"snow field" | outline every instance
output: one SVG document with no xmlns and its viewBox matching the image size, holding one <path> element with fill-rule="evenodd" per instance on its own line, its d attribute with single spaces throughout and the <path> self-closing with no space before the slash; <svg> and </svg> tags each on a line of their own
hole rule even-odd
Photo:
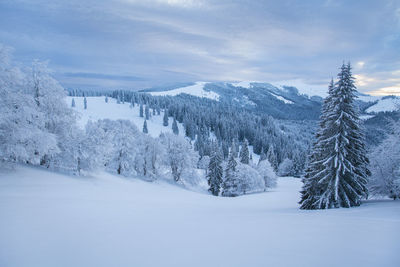
<svg viewBox="0 0 400 267">
<path fill-rule="evenodd" d="M 273 191 L 234 198 L 225 198 L 192 192 L 161 181 L 150 183 L 137 179 L 124 178 L 101 172 L 89 177 L 70 177 L 31 167 L 18 167 L 13 173 L 0 173 L 0 266 L 59 266 L 248 266 L 383 266 L 388 267 L 397 266 L 400 259 L 399 248 L 400 202 L 383 200 L 366 202 L 359 208 L 311 211 L 298 210 L 298 203 L 301 184 L 299 179 L 287 177 L 278 179 L 278 187 Z"/>
<path fill-rule="evenodd" d="M 129 120 L 136 125 L 140 132 L 142 131 L 144 120 L 144 118 L 139 116 L 139 111 L 140 107 L 137 103 L 133 108 L 130 108 L 130 103 L 126 102 L 123 104 L 118 104 L 116 99 L 109 97 L 108 99 L 108 103 L 105 103 L 105 97 L 101 96 L 102 97 L 87 97 L 87 109 L 84 110 L 83 97 L 67 97 L 66 101 L 69 106 L 71 106 L 72 98 L 74 98 L 76 106 L 73 109 L 79 114 L 78 123 L 81 128 L 84 128 L 89 120 L 96 121 L 100 119 L 105 119 L 116 120 L 120 119 L 125 120 Z M 173 118 L 169 117 L 169 126 L 163 126 L 163 119 L 164 111 L 161 111 L 161 114 L 153 116 L 147 121 L 147 126 L 149 131 L 149 135 L 153 137 L 158 137 L 161 132 L 167 133 L 172 133 L 172 126 Z M 178 127 L 180 135 L 185 132 L 182 124 L 178 122 Z M 151 108 L 149 112 L 153 112 Z"/>
</svg>

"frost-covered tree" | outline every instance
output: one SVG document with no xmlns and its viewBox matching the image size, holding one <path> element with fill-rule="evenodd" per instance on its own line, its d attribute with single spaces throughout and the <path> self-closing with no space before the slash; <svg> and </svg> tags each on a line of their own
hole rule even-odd
<svg viewBox="0 0 400 267">
<path fill-rule="evenodd" d="M 87 107 L 87 100 L 85 96 L 83 102 L 84 100 L 84 108 L 86 111 Z"/>
<path fill-rule="evenodd" d="M 209 187 L 209 192 L 215 196 L 218 196 L 220 191 L 222 182 L 223 182 L 223 175 L 222 160 L 221 153 L 217 145 L 215 145 L 211 155 L 209 164 L 208 168 L 207 179 Z"/>
<path fill-rule="evenodd" d="M 271 144 L 269 147 L 266 155 L 268 160 L 271 164 L 275 171 L 277 171 L 278 165 L 278 161 L 275 150 L 274 145 Z"/>
<path fill-rule="evenodd" d="M 144 115 L 143 104 L 140 104 L 139 113 L 140 117 L 144 117 Z"/>
<path fill-rule="evenodd" d="M 400 125 L 399 121 L 393 121 L 390 132 L 380 145 L 375 148 L 370 155 L 371 163 L 371 172 L 372 174 L 368 184 L 371 194 L 389 197 L 393 199 L 400 199 Z"/>
<path fill-rule="evenodd" d="M 168 111 L 166 110 L 164 110 L 163 122 L 163 126 L 168 126 Z"/>
<path fill-rule="evenodd" d="M 143 131 L 142 129 L 143 133 L 147 134 L 148 132 L 147 124 L 147 120 L 145 120 L 143 126 Z"/>
<path fill-rule="evenodd" d="M 240 162 L 245 164 L 249 164 L 249 153 L 248 144 L 247 140 L 245 140 L 242 145 L 241 148 L 239 158 L 240 156 Z"/>
<path fill-rule="evenodd" d="M 260 161 L 258 165 L 257 166 L 257 170 L 259 174 L 263 177 L 265 185 L 265 188 L 271 188 L 276 187 L 277 182 L 277 178 L 272 166 L 267 159 Z"/>
<path fill-rule="evenodd" d="M 72 98 L 71 107 L 74 108 L 76 106 L 74 98 Z"/>
<path fill-rule="evenodd" d="M 113 149 L 111 152 L 111 156 L 110 161 L 107 165 L 107 168 L 112 171 L 124 176 L 129 176 L 136 175 L 135 166 L 134 164 L 135 160 L 135 155 L 137 154 L 138 140 L 137 136 L 139 135 L 138 130 L 134 124 L 127 120 L 122 120 L 112 121 L 106 120 L 107 125 L 112 132 L 111 137 L 111 141 L 113 145 Z"/>
<path fill-rule="evenodd" d="M 323 112 L 321 116 L 320 129 L 316 136 L 317 138 L 303 182 L 302 197 L 300 203 L 302 209 L 323 209 L 345 207 L 360 206 L 362 198 L 367 196 L 367 178 L 370 172 L 367 168 L 368 162 L 365 149 L 363 132 L 361 126 L 361 122 L 354 102 L 356 89 L 351 72 L 350 64 L 347 65 L 343 64 L 336 83 L 334 87 L 330 86 L 329 91 L 329 95 L 324 103 Z"/>
<path fill-rule="evenodd" d="M 145 119 L 148 120 L 150 119 L 150 114 L 149 107 L 147 104 L 145 107 Z"/>
<path fill-rule="evenodd" d="M 175 135 L 179 135 L 179 130 L 176 119 L 174 117 L 172 125 L 172 130 Z"/>
<path fill-rule="evenodd" d="M 239 194 L 241 195 L 251 193 L 261 192 L 265 190 L 265 184 L 264 179 L 257 170 L 247 164 L 239 163 L 238 164 L 236 168 L 237 169 L 236 173 L 239 183 Z"/>
<path fill-rule="evenodd" d="M 142 134 L 137 136 L 137 152 L 135 158 L 135 169 L 138 175 L 139 175 L 147 180 L 153 181 L 157 179 L 164 155 L 164 149 L 159 141 L 147 135 Z"/>
<path fill-rule="evenodd" d="M 277 172 L 279 176 L 292 176 L 294 173 L 294 165 L 292 160 L 288 158 L 286 158 L 279 164 L 278 168 L 278 172 Z"/>
<path fill-rule="evenodd" d="M 234 197 L 239 195 L 239 183 L 236 171 L 237 163 L 234 157 L 234 152 L 235 152 L 232 148 L 229 157 L 228 162 L 225 170 L 224 181 L 222 185 L 222 191 L 221 195 L 223 196 L 230 197 Z"/>
<path fill-rule="evenodd" d="M 177 182 L 181 180 L 181 177 L 184 172 L 194 168 L 198 159 L 198 155 L 194 152 L 189 143 L 182 137 L 173 134 L 167 133 L 162 133 L 159 138 L 161 143 L 165 148 L 165 157 L 164 161 L 170 168 L 173 179 Z"/>
</svg>

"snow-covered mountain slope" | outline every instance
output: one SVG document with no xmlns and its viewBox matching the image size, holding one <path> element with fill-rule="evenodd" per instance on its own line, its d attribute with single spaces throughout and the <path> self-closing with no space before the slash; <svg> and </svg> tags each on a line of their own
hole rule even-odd
<svg viewBox="0 0 400 267">
<path fill-rule="evenodd" d="M 193 85 L 163 90 L 161 88 L 142 90 L 153 95 L 164 96 L 164 95 L 175 96 L 181 94 L 186 94 L 198 97 L 202 97 L 223 102 L 228 102 L 238 104 L 244 107 L 266 113 L 276 118 L 291 119 L 318 119 L 323 97 L 327 95 L 327 88 L 306 84 L 300 80 L 289 80 L 269 83 L 265 82 L 246 81 L 230 83 L 228 82 L 198 82 Z M 358 93 L 357 100 L 364 115 L 388 111 L 393 111 L 397 109 L 400 102 L 400 98 L 396 97 L 381 97 Z"/>
<path fill-rule="evenodd" d="M 149 91 L 150 94 L 156 96 L 175 96 L 181 94 L 189 94 L 194 96 L 208 98 L 214 100 L 219 100 L 219 95 L 214 92 L 205 90 L 203 86 L 207 83 L 205 82 L 197 82 L 193 85 L 187 86 L 175 89 L 165 91 L 161 91 L 153 92 Z"/>
<path fill-rule="evenodd" d="M 388 112 L 399 110 L 400 110 L 400 98 L 398 97 L 391 96 L 389 97 L 383 97 L 377 100 L 375 104 L 366 109 L 366 112 L 369 113 Z"/>
<path fill-rule="evenodd" d="M 91 177 L 70 177 L 35 168 L 19 167 L 12 173 L 0 173 L 0 266 L 14 267 L 27 266 L 54 267 L 119 266 L 211 266 L 304 266 L 311 267 L 358 266 L 369 267 L 376 266 L 395 267 L 400 260 L 399 249 L 400 202 L 388 200 L 366 202 L 359 208 L 305 211 L 298 209 L 299 192 L 301 185 L 301 180 L 287 177 L 278 179 L 278 186 L 274 191 L 235 198 L 223 198 L 187 191 L 163 182 L 148 183 L 137 179 L 128 179 L 101 172 Z"/>
<path fill-rule="evenodd" d="M 135 124 L 139 130 L 142 130 L 144 118 L 139 116 L 139 105 L 135 105 L 135 107 L 131 108 L 130 103 L 118 104 L 117 103 L 116 99 L 108 98 L 108 103 L 105 102 L 105 97 L 87 97 L 87 108 L 85 111 L 84 106 L 83 97 L 67 97 L 66 100 L 68 105 L 71 105 L 72 98 L 74 98 L 75 104 L 74 110 L 78 113 L 79 116 L 78 121 L 79 125 L 83 128 L 89 120 L 96 121 L 100 119 L 104 119 L 119 120 L 117 119 L 129 120 Z M 169 118 L 169 126 L 163 126 L 163 117 L 164 113 L 162 110 L 160 115 L 151 116 L 147 123 L 149 134 L 153 137 L 158 137 L 161 132 L 168 132 L 172 133 L 172 124 L 173 118 Z M 180 134 L 184 133 L 183 126 L 178 122 L 178 126 Z"/>
</svg>

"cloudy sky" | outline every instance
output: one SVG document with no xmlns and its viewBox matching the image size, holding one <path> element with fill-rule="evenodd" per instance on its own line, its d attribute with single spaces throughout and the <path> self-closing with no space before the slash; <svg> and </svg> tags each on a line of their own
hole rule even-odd
<svg viewBox="0 0 400 267">
<path fill-rule="evenodd" d="M 285 0 L 275 1 L 217 0 L 122 0 L 106 1 L 64 0 L 0 0 L 0 43 L 14 47 L 14 57 L 25 64 L 33 59 L 47 60 L 56 77 L 67 87 L 94 88 L 142 88 L 179 82 L 200 81 L 262 81 L 299 80 L 313 86 L 326 86 L 332 76 L 336 75 L 343 60 L 352 62 L 360 91 L 378 94 L 400 94 L 400 0 L 355 0 L 301 1 Z"/>
</svg>

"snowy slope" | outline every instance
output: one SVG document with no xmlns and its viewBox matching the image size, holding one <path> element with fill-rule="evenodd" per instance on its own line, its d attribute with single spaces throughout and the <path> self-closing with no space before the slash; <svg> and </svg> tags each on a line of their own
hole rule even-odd
<svg viewBox="0 0 400 267">
<path fill-rule="evenodd" d="M 376 104 L 375 104 L 367 109 L 366 112 L 368 113 L 372 113 L 385 112 L 399 110 L 400 108 L 400 98 L 396 97 L 392 98 L 387 98 L 379 99 Z"/>
<path fill-rule="evenodd" d="M 271 93 L 271 95 L 272 95 L 277 98 L 277 99 L 282 101 L 286 104 L 293 104 L 293 101 L 288 100 L 285 98 L 281 96 Z"/>
<path fill-rule="evenodd" d="M 175 96 L 183 93 L 192 95 L 194 96 L 208 98 L 214 100 L 218 100 L 220 96 L 216 93 L 211 91 L 207 91 L 203 88 L 206 83 L 207 82 L 196 82 L 196 84 L 194 85 L 179 88 L 171 90 L 166 91 L 150 92 L 148 92 L 152 95 L 157 96 L 167 96 L 165 95 L 171 96 Z"/>
<path fill-rule="evenodd" d="M 144 118 L 139 116 L 139 105 L 134 105 L 136 106 L 130 109 L 130 103 L 118 104 L 116 100 L 112 98 L 108 98 L 108 103 L 105 103 L 105 97 L 87 97 L 87 104 L 88 108 L 84 110 L 83 97 L 66 97 L 67 105 L 71 105 L 72 98 L 74 98 L 76 106 L 74 109 L 79 115 L 78 123 L 83 128 L 89 120 L 96 121 L 100 119 L 108 119 L 115 120 L 120 119 L 129 120 L 135 124 L 140 131 L 143 129 Z M 152 137 L 158 137 L 161 132 L 168 132 L 172 133 L 172 124 L 173 118 L 169 117 L 169 126 L 163 126 L 163 110 L 160 115 L 152 116 L 147 122 L 149 133 Z M 179 122 L 178 126 L 180 134 L 184 132 L 183 127 Z"/>
<path fill-rule="evenodd" d="M 285 86 L 294 87 L 297 89 L 300 94 L 304 94 L 310 96 L 315 96 L 326 97 L 327 93 L 327 86 L 310 85 L 305 83 L 300 79 L 295 79 L 291 80 L 285 80 L 273 82 L 271 84 L 281 89 Z"/>
<path fill-rule="evenodd" d="M 400 201 L 370 201 L 357 208 L 316 211 L 303 211 L 298 209 L 299 192 L 301 184 L 299 179 L 281 178 L 275 191 L 235 198 L 220 198 L 188 191 L 161 182 L 149 183 L 136 179 L 126 179 L 100 172 L 93 177 L 69 177 L 34 168 L 18 167 L 16 172 L 9 174 L 0 173 L 0 266 L 14 267 L 27 266 L 53 267 L 122 266 L 189 266 L 193 267 L 216 266 L 296 266 L 313 267 L 354 266 L 373 267 L 380 266 L 391 267 L 398 266 L 400 243 Z"/>
</svg>

